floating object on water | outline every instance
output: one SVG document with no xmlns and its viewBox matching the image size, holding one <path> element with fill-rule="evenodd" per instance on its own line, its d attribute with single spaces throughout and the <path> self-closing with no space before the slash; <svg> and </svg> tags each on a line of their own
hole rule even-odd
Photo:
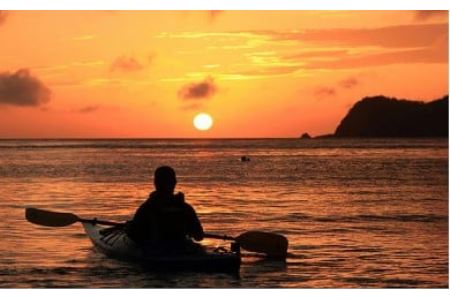
<svg viewBox="0 0 450 300">
<path fill-rule="evenodd" d="M 243 162 L 250 162 L 250 158 L 247 156 L 241 156 L 240 161 Z"/>
</svg>

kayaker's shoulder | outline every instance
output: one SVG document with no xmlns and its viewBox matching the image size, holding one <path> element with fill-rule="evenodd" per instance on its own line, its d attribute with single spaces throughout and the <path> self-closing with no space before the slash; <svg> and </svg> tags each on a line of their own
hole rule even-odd
<svg viewBox="0 0 450 300">
<path fill-rule="evenodd" d="M 147 201 L 150 200 L 157 198 L 161 197 L 160 196 L 159 194 L 160 194 L 159 192 L 155 190 L 156 191 L 152 191 L 149 195 L 147 199 Z"/>
<path fill-rule="evenodd" d="M 195 210 L 189 203 L 185 202 L 183 204 L 184 208 L 188 213 L 189 214 L 195 214 Z"/>
<path fill-rule="evenodd" d="M 178 192 L 178 193 L 174 195 L 174 200 L 178 202 L 179 203 L 185 203 L 185 198 L 184 193 L 180 192 Z"/>
</svg>

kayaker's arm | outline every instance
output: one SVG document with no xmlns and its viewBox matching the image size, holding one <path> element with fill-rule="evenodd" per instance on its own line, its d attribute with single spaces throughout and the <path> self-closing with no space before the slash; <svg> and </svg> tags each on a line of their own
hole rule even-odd
<svg viewBox="0 0 450 300">
<path fill-rule="evenodd" d="M 187 215 L 188 221 L 187 219 L 188 231 L 188 235 L 195 239 L 197 241 L 201 241 L 204 237 L 204 233 L 203 228 L 199 219 L 194 209 L 190 205 L 186 203 L 187 211 Z"/>
</svg>

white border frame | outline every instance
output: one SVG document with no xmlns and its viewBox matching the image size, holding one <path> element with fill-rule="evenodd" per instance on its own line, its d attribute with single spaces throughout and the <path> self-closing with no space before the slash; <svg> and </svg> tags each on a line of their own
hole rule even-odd
<svg viewBox="0 0 450 300">
<path fill-rule="evenodd" d="M 444 0 L 394 0 L 396 1 L 382 0 L 375 1 L 369 0 L 94 0 L 0 0 L 0 9 L 9 10 L 72 10 L 76 9 L 85 10 L 128 10 L 141 9 L 164 10 L 395 10 L 449 10 L 450 4 Z"/>
</svg>

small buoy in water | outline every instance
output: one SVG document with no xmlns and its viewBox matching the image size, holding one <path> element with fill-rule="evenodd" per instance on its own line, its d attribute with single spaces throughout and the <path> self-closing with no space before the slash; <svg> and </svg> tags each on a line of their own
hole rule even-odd
<svg viewBox="0 0 450 300">
<path fill-rule="evenodd" d="M 249 162 L 250 160 L 250 158 L 246 156 L 241 156 L 240 161 L 243 162 Z"/>
</svg>

